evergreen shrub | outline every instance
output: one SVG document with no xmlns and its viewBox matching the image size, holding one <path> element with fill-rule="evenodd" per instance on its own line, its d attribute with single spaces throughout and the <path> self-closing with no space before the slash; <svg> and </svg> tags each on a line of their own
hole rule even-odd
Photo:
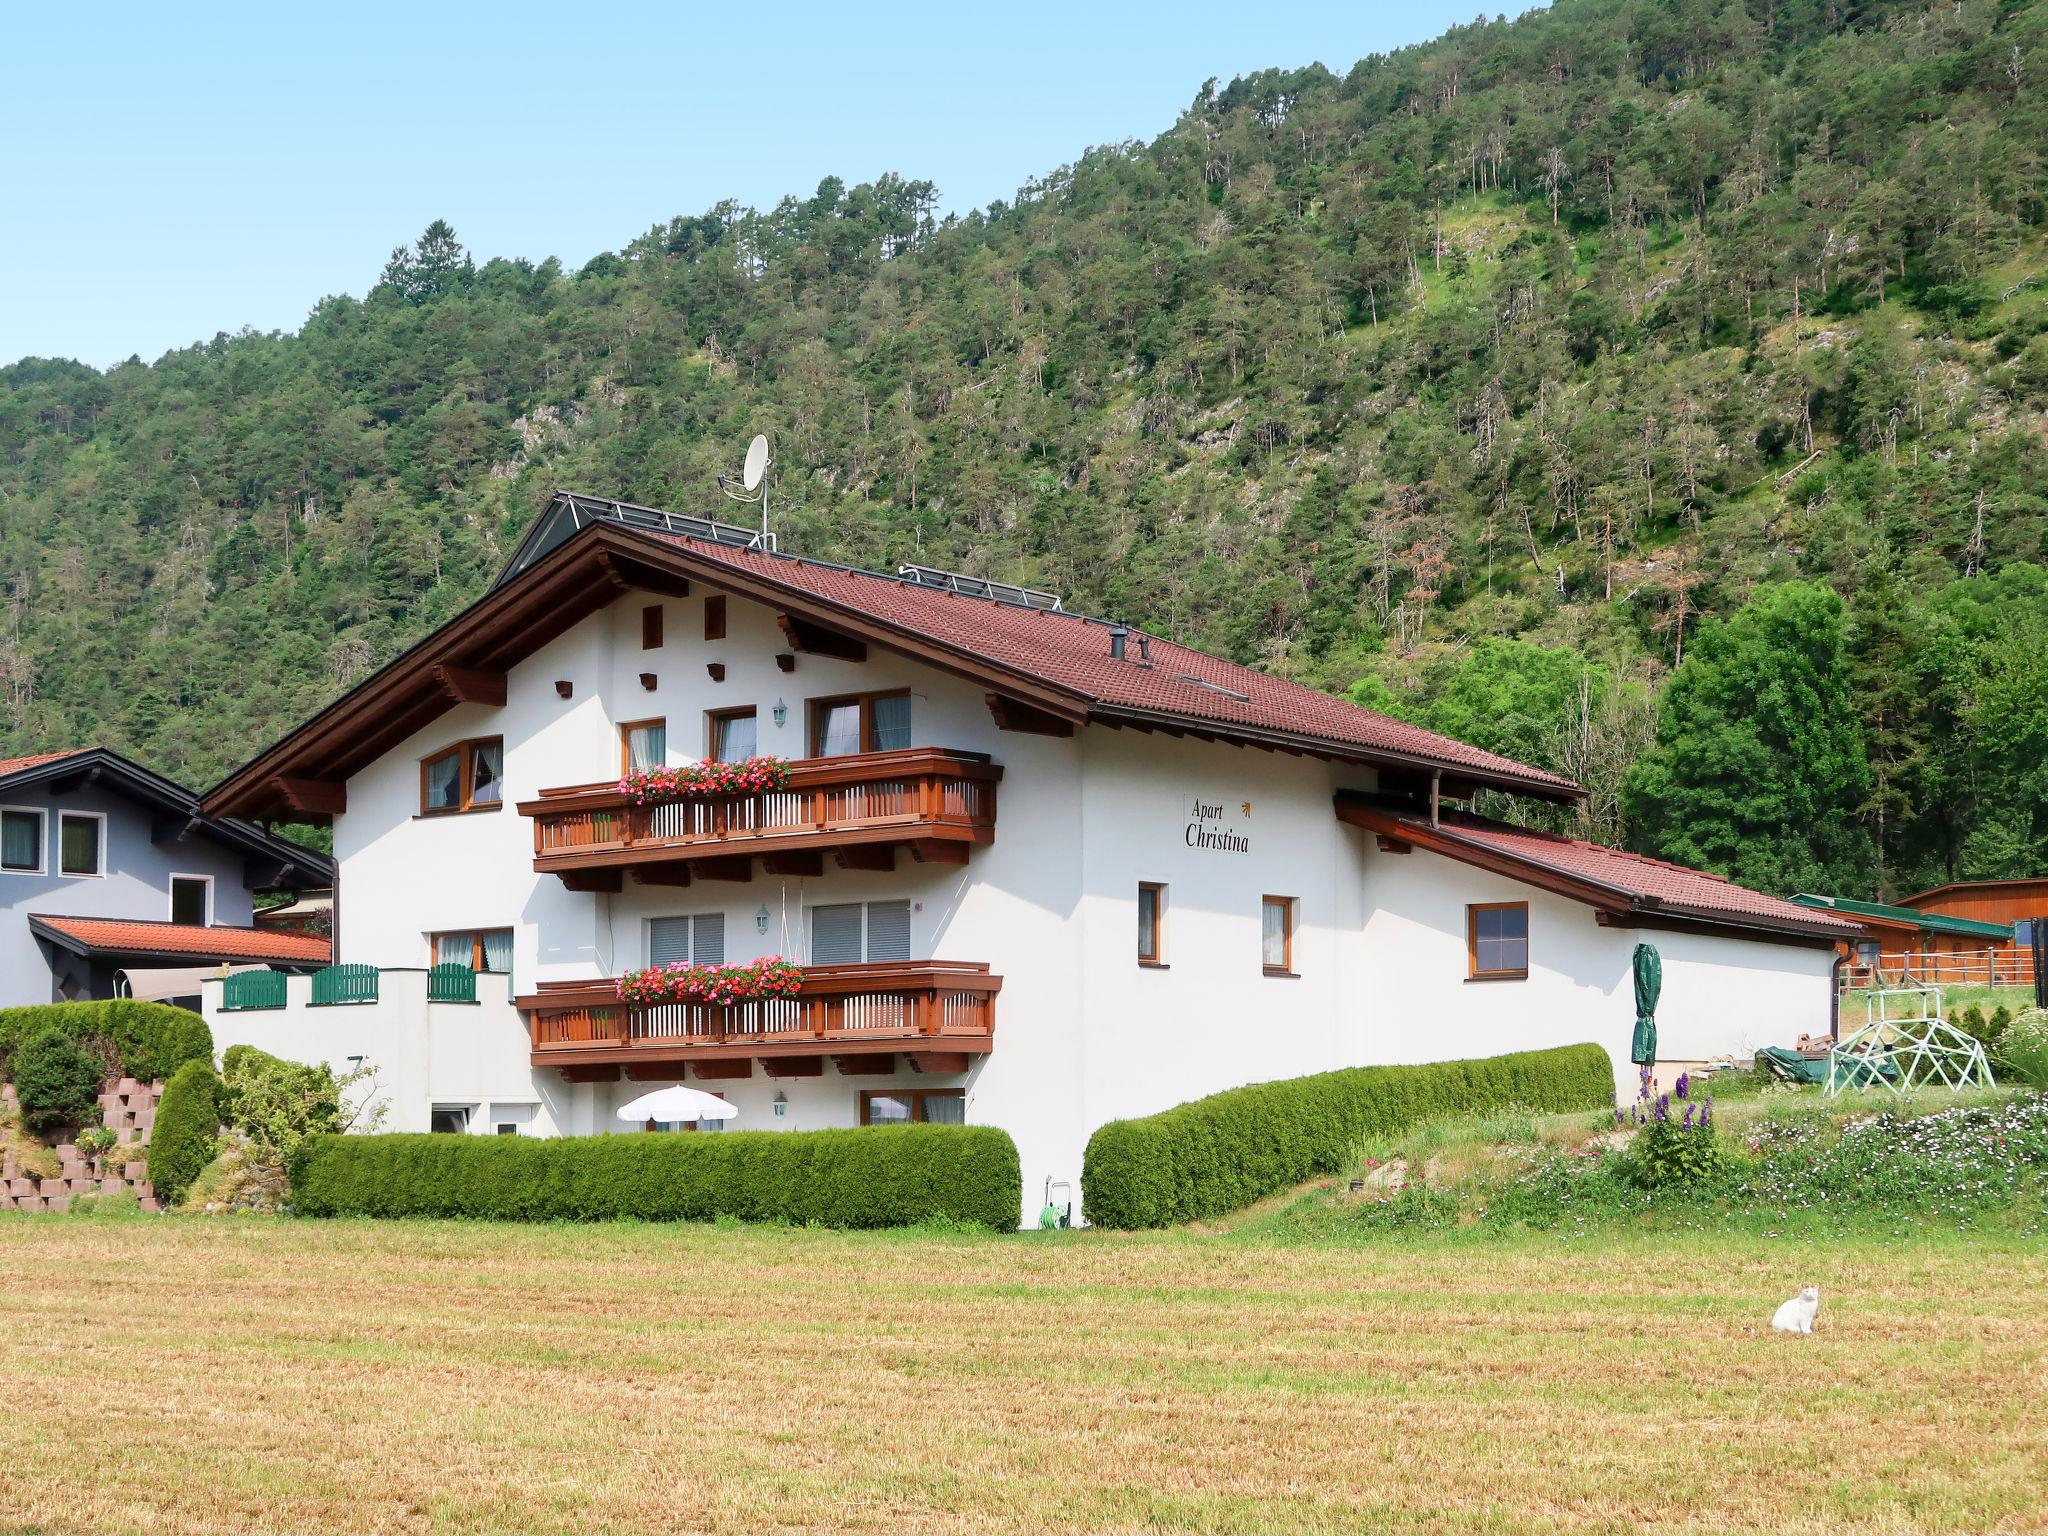
<svg viewBox="0 0 2048 1536">
<path fill-rule="evenodd" d="M 1542 1113 L 1598 1108 L 1612 1102 L 1614 1077 L 1607 1053 L 1597 1045 L 1586 1044 L 1472 1060 L 1348 1069 L 1228 1090 L 1145 1118 L 1110 1122 L 1097 1129 L 1086 1148 L 1082 1180 L 1085 1216 L 1095 1225 L 1130 1229 L 1162 1226 L 1224 1215 L 1310 1177 L 1339 1171 L 1365 1138 L 1394 1133 L 1427 1118 L 1495 1109 L 1514 1104 Z"/>
<path fill-rule="evenodd" d="M 165 1081 L 187 1061 L 212 1059 L 213 1043 L 208 1026 L 200 1015 L 166 1004 L 129 999 L 107 1000 L 0 1008 L 0 1060 L 11 1064 L 17 1048 L 33 1033 L 52 1027 L 80 1042 L 101 1039 L 114 1043 L 122 1071 L 141 1082 Z"/>
<path fill-rule="evenodd" d="M 327 1135 L 309 1138 L 291 1164 L 293 1211 L 311 1216 L 466 1217 L 506 1220 L 709 1220 L 720 1217 L 844 1228 L 881 1228 L 945 1219 L 1008 1231 L 1019 1225 L 1022 1192 L 1019 1157 L 1008 1133 L 989 1126 L 917 1125 L 802 1132 L 667 1133 L 544 1138 L 435 1134 Z"/>
<path fill-rule="evenodd" d="M 180 1200 L 195 1177 L 215 1157 L 219 1143 L 221 1082 L 209 1061 L 194 1060 L 179 1067 L 168 1082 L 158 1106 L 148 1146 L 148 1172 L 157 1198 L 165 1207 Z"/>
<path fill-rule="evenodd" d="M 102 1081 L 101 1066 L 97 1058 L 78 1041 L 60 1029 L 46 1026 L 25 1038 L 11 1054 L 11 1068 L 24 1127 L 40 1136 L 84 1123 L 95 1106 Z"/>
</svg>

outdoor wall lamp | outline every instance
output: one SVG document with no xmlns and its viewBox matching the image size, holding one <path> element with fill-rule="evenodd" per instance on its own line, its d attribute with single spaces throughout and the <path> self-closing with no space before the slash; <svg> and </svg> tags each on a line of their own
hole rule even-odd
<svg viewBox="0 0 2048 1536">
<path fill-rule="evenodd" d="M 788 711 L 786 703 L 779 697 L 772 710 L 773 723 L 779 728 L 785 725 Z"/>
<path fill-rule="evenodd" d="M 764 902 L 758 909 L 755 916 L 757 932 L 765 934 L 768 930 L 772 914 Z"/>
<path fill-rule="evenodd" d="M 778 1090 L 772 1103 L 773 1115 L 779 1118 L 786 1116 L 787 1106 L 787 1100 L 784 1091 Z"/>
</svg>

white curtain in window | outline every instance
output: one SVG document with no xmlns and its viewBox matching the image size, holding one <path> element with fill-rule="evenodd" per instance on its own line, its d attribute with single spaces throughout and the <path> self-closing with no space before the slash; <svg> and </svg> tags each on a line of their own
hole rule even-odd
<svg viewBox="0 0 2048 1536">
<path fill-rule="evenodd" d="M 666 729 L 664 723 L 633 728 L 627 732 L 629 766 L 637 771 L 663 766 L 666 759 Z"/>
<path fill-rule="evenodd" d="M 910 903 L 906 900 L 868 903 L 867 911 L 866 958 L 870 961 L 907 961 L 911 955 Z"/>
<path fill-rule="evenodd" d="M 503 749 L 501 742 L 481 743 L 473 748 L 471 804 L 496 804 L 502 801 L 502 771 Z"/>
<path fill-rule="evenodd" d="M 878 751 L 908 748 L 911 744 L 911 697 L 906 694 L 875 699 L 872 704 L 874 737 L 874 749 Z"/>
<path fill-rule="evenodd" d="M 452 752 L 429 762 L 426 771 L 427 781 L 426 796 L 427 808 L 437 810 L 452 809 L 460 804 L 460 785 L 461 757 L 459 752 Z"/>
<path fill-rule="evenodd" d="M 858 963 L 862 957 L 862 909 L 858 903 L 814 907 L 811 912 L 811 961 L 817 965 Z"/>
<path fill-rule="evenodd" d="M 492 973 L 505 974 L 510 972 L 512 957 L 512 933 L 508 930 L 485 931 L 481 936 L 485 970 Z"/>
<path fill-rule="evenodd" d="M 1287 907 L 1285 903 L 1268 901 L 1262 904 L 1262 958 L 1264 966 L 1282 969 L 1287 963 Z"/>
<path fill-rule="evenodd" d="M 911 1102 L 906 1098 L 877 1093 L 870 1096 L 867 1103 L 867 1124 L 872 1125 L 905 1124 L 911 1121 Z"/>
<path fill-rule="evenodd" d="M 926 1123 L 943 1124 L 964 1124 L 964 1095 L 942 1094 L 927 1094 L 923 1101 L 924 1119 Z"/>
<path fill-rule="evenodd" d="M 817 756 L 824 757 L 854 754 L 861 750 L 860 711 L 858 704 L 847 703 L 828 706 L 822 710 L 819 718 Z"/>
<path fill-rule="evenodd" d="M 435 952 L 434 959 L 436 964 L 460 964 L 466 966 L 472 965 L 474 950 L 474 934 L 465 932 L 438 934 L 434 940 Z"/>
<path fill-rule="evenodd" d="M 722 762 L 739 762 L 755 756 L 757 752 L 757 728 L 755 715 L 748 714 L 741 716 L 726 716 L 718 719 L 714 752 L 715 759 Z"/>
</svg>

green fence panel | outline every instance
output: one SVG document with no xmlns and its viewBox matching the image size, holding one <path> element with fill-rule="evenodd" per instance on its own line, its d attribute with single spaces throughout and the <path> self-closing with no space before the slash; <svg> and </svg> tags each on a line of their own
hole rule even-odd
<svg viewBox="0 0 2048 1536">
<path fill-rule="evenodd" d="M 223 1011 L 245 1011 L 283 1008 L 286 1004 L 286 973 L 266 969 L 236 973 L 228 976 L 223 983 L 222 1005 Z"/>
<path fill-rule="evenodd" d="M 476 973 L 470 966 L 458 962 L 436 964 L 429 970 L 428 999 L 431 1002 L 476 1003 Z"/>
<path fill-rule="evenodd" d="M 376 966 L 365 964 L 333 965 L 312 974 L 311 1006 L 325 1006 L 372 1003 L 379 999 L 379 972 Z"/>
</svg>

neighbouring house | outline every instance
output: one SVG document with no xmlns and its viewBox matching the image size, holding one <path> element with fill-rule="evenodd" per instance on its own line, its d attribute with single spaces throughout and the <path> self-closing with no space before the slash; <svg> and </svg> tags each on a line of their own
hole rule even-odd
<svg viewBox="0 0 2048 1536">
<path fill-rule="evenodd" d="M 254 894 L 330 884 L 332 860 L 243 821 L 208 815 L 192 792 L 104 748 L 85 749 L 0 760 L 0 1007 L 134 994 L 197 1000 L 199 972 L 226 964 L 318 968 L 331 958 L 325 942 L 260 932 L 250 926 Z"/>
<path fill-rule="evenodd" d="M 1813 910 L 1832 912 L 1855 921 L 1863 930 L 1860 936 L 1841 945 L 1845 986 L 1865 987 L 1887 983 L 1950 985 L 2022 985 L 2032 979 L 2031 953 L 2016 944 L 2014 925 L 1905 905 L 1801 893 L 1794 902 Z"/>
<path fill-rule="evenodd" d="M 2035 878 L 1952 882 L 1907 898 L 1906 904 L 1927 913 L 2013 926 L 2016 947 L 2030 952 L 2036 929 L 2048 923 L 2048 876 Z"/>
<path fill-rule="evenodd" d="M 214 1038 L 312 1061 L 372 1064 L 394 1129 L 553 1135 L 618 1130 L 615 1108 L 651 1083 L 691 1081 L 736 1103 L 738 1129 L 964 1120 L 1004 1126 L 1020 1146 L 1030 1212 L 1050 1182 L 1077 1183 L 1093 1128 L 1235 1085 L 1348 1065 L 1458 1057 L 1596 1039 L 1631 1094 L 1632 951 L 1647 940 L 1663 955 L 1662 1052 L 1673 1061 L 1740 1053 L 1828 1028 L 1834 944 L 1858 931 L 1848 921 L 1662 863 L 1449 809 L 1485 787 L 1568 807 L 1583 793 L 1567 780 L 1124 626 L 1066 612 L 1056 597 L 915 566 L 879 574 L 772 552 L 749 530 L 567 493 L 556 497 L 486 596 L 207 792 L 212 815 L 331 823 L 339 872 L 332 918 L 339 966 L 308 978 L 235 977 L 205 986 Z M 795 997 L 741 1006 L 621 1003 L 617 978 L 649 963 L 736 963 L 774 953 L 805 965 Z M 620 785 L 626 770 L 759 758 L 791 759 L 786 785 L 766 792 L 641 804 Z"/>
</svg>

